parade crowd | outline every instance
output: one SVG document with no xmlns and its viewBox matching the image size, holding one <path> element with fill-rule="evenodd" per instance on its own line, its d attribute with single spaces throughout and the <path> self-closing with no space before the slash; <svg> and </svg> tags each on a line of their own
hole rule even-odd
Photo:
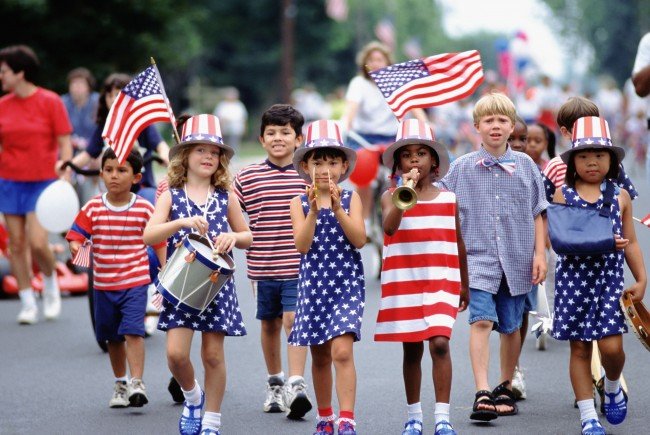
<svg viewBox="0 0 650 435">
<path fill-rule="evenodd" d="M 614 426 L 626 420 L 628 397 L 620 379 L 625 363 L 622 334 L 629 330 L 617 300 L 627 291 L 635 302 L 644 298 L 647 280 L 643 257 L 635 234 L 632 205 L 638 194 L 627 173 L 641 173 L 646 155 L 647 113 L 633 92 L 643 77 L 635 75 L 623 92 L 607 81 L 594 95 L 580 95 L 543 77 L 538 86 L 514 96 L 488 76 L 476 97 L 425 110 L 416 109 L 399 122 L 366 71 L 392 65 L 391 50 L 373 41 L 358 54 L 359 73 L 342 94 L 324 100 L 310 84 L 295 92 L 293 104 L 273 104 L 262 113 L 257 139 L 267 156 L 236 170 L 231 163 L 240 151 L 248 115 L 235 88 L 229 88 L 213 114 L 182 114 L 174 127 L 179 140 L 170 147 L 153 125 L 143 130 L 123 163 L 101 137 L 111 106 L 133 78 L 121 73 L 109 74 L 96 94 L 94 76 L 83 67 L 69 73 L 69 93 L 61 97 L 35 83 L 39 57 L 28 47 L 20 45 L 0 49 L 0 78 L 5 95 L 0 98 L 0 207 L 9 241 L 3 252 L 17 283 L 21 306 L 17 321 L 23 325 L 37 324 L 40 314 L 33 282 L 32 263 L 41 272 L 44 319 L 57 320 L 62 306 L 52 246 L 34 211 L 40 193 L 60 177 L 74 182 L 83 205 L 65 236 L 73 259 L 86 249 L 91 249 L 96 340 L 106 342 L 115 384 L 108 403 L 111 408 L 142 407 L 149 401 L 145 384 L 145 314 L 156 310 L 159 330 L 165 332 L 171 396 L 183 404 L 177 427 L 181 434 L 228 434 L 220 413 L 226 390 L 225 338 L 247 335 L 236 292 L 243 285 L 228 277 L 233 248 L 246 251 L 246 270 L 256 296 L 256 318 L 261 322 L 261 348 L 268 376 L 262 410 L 301 420 L 315 407 L 314 435 L 356 435 L 355 405 L 357 384 L 354 345 L 361 338 L 366 286 L 360 251 L 374 230 L 371 216 L 380 208 L 379 232 L 383 233 L 380 304 L 372 341 L 402 343 L 405 404 L 403 435 L 455 435 L 450 412 L 452 365 L 449 342 L 458 312 L 469 311 L 469 356 L 476 392 L 469 415 L 453 417 L 485 422 L 519 413 L 517 401 L 527 398 L 519 357 L 528 329 L 528 313 L 535 310 L 542 295 L 551 301 L 552 330 L 538 333 L 538 347 L 549 337 L 570 342 L 569 374 L 580 418 L 568 431 L 604 435 L 603 420 Z M 568 255 L 553 248 L 576 241 L 548 230 L 547 214 L 558 204 L 608 214 L 610 252 Z M 362 150 L 375 145 L 383 167 L 367 185 L 351 184 Z M 422 362 L 426 348 L 433 365 L 434 404 L 421 404 Z M 491 331 L 500 336 L 499 379 L 489 379 Z M 65 161 L 99 170 L 99 176 L 82 178 L 61 167 Z M 187 294 L 193 289 L 212 289 L 219 289 L 196 306 Z M 149 156 L 156 153 L 166 167 L 164 179 L 156 180 Z M 604 371 L 602 378 L 592 380 L 592 353 L 599 353 Z M 190 358 L 193 332 L 200 332 L 200 363 Z M 634 73 L 647 74 L 650 54 L 640 55 Z M 387 190 L 373 194 L 382 177 L 389 179 Z M 625 263 L 635 279 L 626 286 L 623 279 Z M 595 407 L 594 382 L 600 405 L 601 419 Z M 303 377 L 311 367 L 311 386 Z M 286 336 L 286 366 L 281 361 Z"/>
</svg>

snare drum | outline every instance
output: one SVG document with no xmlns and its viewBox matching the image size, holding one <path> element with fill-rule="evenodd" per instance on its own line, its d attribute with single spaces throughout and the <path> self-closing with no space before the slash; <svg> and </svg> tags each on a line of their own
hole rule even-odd
<svg viewBox="0 0 650 435">
<path fill-rule="evenodd" d="M 227 255 L 218 255 L 215 259 L 212 254 L 212 248 L 206 238 L 192 233 L 187 236 L 169 259 L 158 277 L 157 289 L 165 299 L 179 309 L 188 313 L 198 315 L 206 309 L 229 279 L 233 276 L 235 269 L 234 261 Z"/>
</svg>

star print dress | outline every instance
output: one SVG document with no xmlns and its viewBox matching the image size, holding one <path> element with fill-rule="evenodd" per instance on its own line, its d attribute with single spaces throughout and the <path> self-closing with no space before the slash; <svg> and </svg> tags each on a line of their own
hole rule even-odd
<svg viewBox="0 0 650 435">
<path fill-rule="evenodd" d="M 246 330 L 240 310 L 235 288 L 234 280 L 230 278 L 203 313 L 196 315 L 185 312 L 163 298 L 163 304 L 159 318 L 158 329 L 163 331 L 181 327 L 204 332 L 219 332 L 229 336 L 241 336 L 246 335 Z M 227 216 L 228 192 L 217 188 L 205 205 L 200 207 L 187 197 L 183 189 L 170 188 L 172 202 L 169 220 L 174 220 L 192 215 L 204 216 L 204 207 L 208 208 L 206 216 L 209 224 L 209 235 L 212 239 L 222 232 L 229 231 Z M 183 228 L 168 239 L 167 244 L 167 260 L 172 256 L 178 242 L 182 241 L 190 230 Z"/>
<path fill-rule="evenodd" d="M 627 332 L 627 326 L 618 301 L 624 289 L 624 251 L 616 251 L 615 253 L 589 256 L 558 255 L 556 269 L 556 282 L 553 333 L 553 337 L 560 340 L 576 340 L 585 341 L 598 340 L 606 336 Z M 564 185 L 562 189 L 567 205 L 600 209 L 603 204 L 603 195 L 594 203 L 585 202 L 574 189 Z M 618 198 L 620 191 L 616 186 L 615 199 L 610 207 L 614 233 L 620 235 L 622 228 Z M 601 193 L 605 190 L 605 183 L 612 183 L 606 180 L 601 187 Z"/>
<path fill-rule="evenodd" d="M 360 340 L 361 328 L 365 296 L 363 267 L 359 251 L 349 242 L 331 209 L 321 209 L 318 214 L 314 237 L 309 252 L 301 257 L 299 273 L 298 298 L 294 326 L 289 338 L 289 344 L 303 346 L 320 345 L 336 337 L 352 332 L 355 341 Z M 341 207 L 349 214 L 351 191 L 343 190 L 341 200 Z M 302 195 L 301 200 L 305 216 L 310 211 L 306 195 Z"/>
</svg>

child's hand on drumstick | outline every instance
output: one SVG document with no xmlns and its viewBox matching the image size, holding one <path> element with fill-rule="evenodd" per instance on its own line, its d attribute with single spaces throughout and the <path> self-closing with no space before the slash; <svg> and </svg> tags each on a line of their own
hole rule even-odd
<svg viewBox="0 0 650 435">
<path fill-rule="evenodd" d="M 209 225 L 207 221 L 204 217 L 200 216 L 191 216 L 184 219 L 181 222 L 182 227 L 193 229 L 197 231 L 199 235 L 205 235 L 209 229 Z"/>
<path fill-rule="evenodd" d="M 235 234 L 231 233 L 223 232 L 213 239 L 214 243 L 213 244 L 214 249 L 213 252 L 213 256 L 215 257 L 220 254 L 229 253 L 234 247 L 236 242 L 236 238 Z"/>
<path fill-rule="evenodd" d="M 329 168 L 328 171 L 328 179 L 329 189 L 331 200 L 331 208 L 334 213 L 341 208 L 341 196 L 342 188 L 332 181 L 330 175 Z"/>
</svg>

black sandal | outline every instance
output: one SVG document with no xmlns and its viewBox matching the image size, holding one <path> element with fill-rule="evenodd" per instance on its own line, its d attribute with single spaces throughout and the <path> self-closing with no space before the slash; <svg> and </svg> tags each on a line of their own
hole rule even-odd
<svg viewBox="0 0 650 435">
<path fill-rule="evenodd" d="M 471 415 L 470 414 L 470 419 L 486 422 L 496 419 L 498 415 L 493 397 L 491 392 L 486 390 L 480 390 L 476 392 Z M 483 404 L 484 408 L 478 408 Z M 489 406 L 489 410 L 485 408 Z"/>
<path fill-rule="evenodd" d="M 501 405 L 510 407 L 513 409 L 510 411 L 501 412 L 497 410 L 497 414 L 500 416 L 506 416 L 515 415 L 518 413 L 518 409 L 514 393 L 506 387 L 510 384 L 510 381 L 505 381 L 499 385 L 492 391 L 492 395 L 494 399 L 495 406 Z"/>
</svg>

